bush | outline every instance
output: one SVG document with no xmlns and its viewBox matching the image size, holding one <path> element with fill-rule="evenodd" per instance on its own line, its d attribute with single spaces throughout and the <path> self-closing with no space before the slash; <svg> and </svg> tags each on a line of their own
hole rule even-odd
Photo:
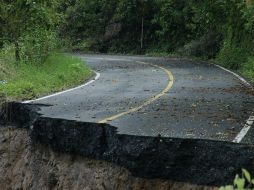
<svg viewBox="0 0 254 190">
<path fill-rule="evenodd" d="M 57 40 L 56 35 L 53 31 L 41 28 L 34 28 L 33 30 L 31 29 L 24 33 L 21 37 L 20 52 L 22 61 L 33 63 L 38 63 L 42 64 L 46 59 L 52 51 L 54 51 L 57 45 Z"/>
<path fill-rule="evenodd" d="M 200 57 L 205 59 L 209 59 L 214 58 L 219 51 L 219 50 L 221 46 L 222 36 L 223 35 L 212 32 L 209 33 L 203 36 L 199 39 L 198 40 L 194 40 L 187 44 L 182 48 L 181 48 L 176 52 L 180 55 L 185 56 L 196 57 Z"/>
<path fill-rule="evenodd" d="M 4 81 L 6 77 L 9 77 L 15 74 L 15 65 L 13 64 L 5 64 L 7 63 L 11 63 L 15 62 L 14 51 L 15 53 L 15 48 L 13 44 L 9 43 L 5 43 L 0 51 L 0 81 Z"/>
<path fill-rule="evenodd" d="M 254 57 L 250 57 L 247 62 L 243 64 L 242 68 L 240 69 L 240 73 L 247 78 L 254 84 Z"/>
<path fill-rule="evenodd" d="M 218 190 L 254 190 L 254 179 L 252 179 L 250 174 L 247 170 L 243 169 L 242 170 L 242 175 L 240 178 L 239 175 L 236 176 L 234 180 L 234 185 L 228 185 L 224 187 L 222 187 Z"/>
<path fill-rule="evenodd" d="M 83 51 L 87 52 L 92 51 L 98 51 L 98 47 L 97 46 L 98 42 L 96 40 L 90 39 L 86 39 L 86 40 L 79 42 L 77 42 L 71 45 L 70 47 L 70 45 L 68 46 L 72 49 L 70 50 L 77 51 Z"/>
<path fill-rule="evenodd" d="M 217 60 L 221 65 L 230 69 L 236 70 L 240 69 L 241 65 L 245 62 L 247 61 L 248 53 L 247 55 L 246 50 L 240 47 L 236 47 L 235 45 L 231 45 L 226 43 L 224 43 L 224 45 L 220 52 L 219 53 L 217 57 Z"/>
</svg>

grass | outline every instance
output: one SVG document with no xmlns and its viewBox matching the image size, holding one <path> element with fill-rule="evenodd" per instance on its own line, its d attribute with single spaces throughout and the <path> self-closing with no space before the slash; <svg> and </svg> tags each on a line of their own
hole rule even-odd
<svg viewBox="0 0 254 190">
<path fill-rule="evenodd" d="M 222 49 L 219 53 L 214 61 L 218 64 L 219 64 L 229 69 L 233 70 L 237 72 L 245 78 L 251 83 L 254 84 L 254 59 L 253 52 L 249 52 L 249 50 L 240 48 L 238 47 L 230 46 L 226 46 L 222 48 Z"/>
<path fill-rule="evenodd" d="M 247 62 L 244 63 L 239 71 L 240 71 L 241 75 L 248 79 L 253 85 L 254 83 L 254 57 L 249 57 Z"/>
<path fill-rule="evenodd" d="M 82 60 L 78 58 L 65 55 L 60 53 L 58 54 L 53 54 L 47 58 L 44 64 L 40 65 L 25 63 L 20 63 L 16 64 L 12 56 L 8 56 L 1 54 L 0 65 L 0 100 L 4 97 L 9 101 L 20 100 L 24 100 L 31 99 L 66 89 L 84 83 L 84 81 L 91 77 L 92 73 L 88 66 L 86 66 Z"/>
</svg>

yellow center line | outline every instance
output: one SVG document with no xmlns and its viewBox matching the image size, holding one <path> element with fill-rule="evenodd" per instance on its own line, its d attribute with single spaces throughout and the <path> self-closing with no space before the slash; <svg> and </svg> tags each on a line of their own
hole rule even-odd
<svg viewBox="0 0 254 190">
<path fill-rule="evenodd" d="M 131 113 L 138 111 L 144 107 L 152 103 L 166 94 L 173 86 L 174 81 L 174 77 L 170 70 L 169 70 L 165 68 L 154 64 L 143 62 L 137 61 L 137 63 L 144 64 L 148 64 L 163 70 L 167 75 L 168 77 L 168 83 L 165 89 L 155 96 L 147 100 L 141 105 L 137 107 L 133 108 L 129 110 L 112 116 L 104 119 L 100 121 L 97 122 L 99 123 L 107 123 L 108 121 L 112 121 L 118 118 Z"/>
</svg>

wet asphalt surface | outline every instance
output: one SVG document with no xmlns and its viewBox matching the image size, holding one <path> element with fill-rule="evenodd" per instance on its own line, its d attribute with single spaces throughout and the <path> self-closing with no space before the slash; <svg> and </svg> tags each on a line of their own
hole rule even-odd
<svg viewBox="0 0 254 190">
<path fill-rule="evenodd" d="M 174 77 L 174 83 L 172 88 L 164 96 L 139 110 L 108 122 L 106 122 L 118 128 L 118 134 L 123 134 L 143 136 L 155 136 L 185 138 L 206 139 L 232 141 L 241 130 L 249 116 L 253 114 L 254 100 L 254 95 L 253 90 L 246 86 L 237 78 L 231 74 L 221 69 L 206 63 L 181 59 L 167 58 L 157 58 L 133 56 L 88 55 L 79 55 L 78 56 L 85 60 L 90 67 L 101 75 L 99 79 L 87 86 L 66 93 L 42 100 L 33 102 L 36 104 L 46 104 L 51 106 L 41 106 L 40 113 L 47 117 L 90 122 L 96 122 L 139 106 L 149 99 L 160 93 L 168 85 L 168 78 L 166 74 L 163 70 L 153 66 L 141 64 L 135 61 L 143 61 L 161 66 L 171 71 Z"/>
</svg>

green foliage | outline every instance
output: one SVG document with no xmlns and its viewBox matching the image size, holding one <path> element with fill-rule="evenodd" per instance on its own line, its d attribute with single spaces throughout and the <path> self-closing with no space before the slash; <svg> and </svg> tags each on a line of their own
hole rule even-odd
<svg viewBox="0 0 254 190">
<path fill-rule="evenodd" d="M 0 1 L 1 9 L 1 18 L 3 21 L 3 28 L 2 28 L 5 32 L 5 38 L 9 39 L 10 41 L 17 40 L 20 36 L 27 28 L 31 28 L 41 26 L 43 26 L 48 29 L 52 27 L 57 23 L 58 19 L 58 14 L 55 13 L 55 8 L 57 5 L 57 0 L 48 0 L 44 1 L 38 0 L 20 0 L 14 1 L 2 0 Z"/>
<path fill-rule="evenodd" d="M 0 93 L 6 96 L 10 100 L 25 99 L 29 99 L 37 97 L 42 95 L 47 94 L 65 89 L 74 86 L 83 82 L 90 77 L 92 73 L 90 69 L 80 59 L 68 56 L 61 54 L 54 54 L 50 55 L 42 65 L 37 65 L 29 63 L 21 63 L 17 65 L 13 62 L 0 62 L 0 67 L 6 67 L 6 65 L 14 71 L 10 75 L 6 75 L 1 79 L 6 81 L 6 83 L 0 83 Z"/>
<path fill-rule="evenodd" d="M 212 33 L 209 33 L 196 40 L 193 40 L 189 43 L 185 45 L 181 48 L 177 50 L 177 53 L 182 56 L 193 57 L 199 57 L 203 59 L 210 59 L 216 56 L 220 49 L 221 45 L 221 40 L 222 36 L 216 33 L 210 32 Z"/>
<path fill-rule="evenodd" d="M 243 12 L 244 25 L 245 37 L 243 40 L 243 42 L 245 45 L 245 49 L 250 50 L 250 54 L 254 55 L 254 3 L 252 0 L 252 4 L 246 7 L 244 11 Z"/>
<path fill-rule="evenodd" d="M 207 33 L 213 32 L 215 33 L 216 32 L 221 33 L 225 24 L 227 21 L 228 12 L 227 5 L 228 2 L 224 0 L 206 0 L 202 1 L 190 1 L 190 6 L 192 10 L 193 15 L 192 16 L 192 30 L 195 31 L 196 36 L 198 37 L 202 36 Z"/>
<path fill-rule="evenodd" d="M 240 178 L 239 175 L 236 176 L 234 180 L 234 184 L 232 185 L 228 185 L 224 187 L 222 187 L 218 190 L 254 190 L 254 178 L 253 180 L 250 174 L 246 169 L 242 169 L 242 175 Z"/>
<path fill-rule="evenodd" d="M 254 52 L 253 50 L 254 46 L 253 42 L 254 38 L 254 34 L 253 29 L 254 25 L 253 18 L 254 13 L 253 4 L 247 8 L 245 1 L 238 0 L 236 3 L 232 3 L 228 4 L 228 8 L 229 12 L 228 21 L 226 24 L 227 29 L 225 33 L 224 45 L 223 46 L 217 57 L 217 62 L 228 68 L 232 69 L 237 70 L 241 69 L 244 64 L 247 60 L 249 55 L 250 57 Z"/>
<path fill-rule="evenodd" d="M 8 42 L 15 44 L 15 52 L 17 61 L 23 60 L 27 61 L 27 60 L 35 62 L 42 62 L 43 58 L 45 60 L 47 53 L 44 52 L 53 47 L 44 41 L 48 40 L 52 40 L 52 35 L 48 33 L 52 33 L 56 28 L 56 26 L 59 20 L 59 14 L 55 11 L 58 4 L 58 0 L 48 0 L 44 1 L 38 0 L 20 0 L 14 1 L 4 0 L 0 0 L 0 8 L 1 12 L 0 16 L 1 26 L 1 43 Z M 41 52 L 43 54 L 38 56 Z M 34 58 L 38 57 L 38 60 Z M 49 43 L 51 43 L 52 45 L 53 41 Z M 34 54 L 33 56 L 30 54 Z"/>
<path fill-rule="evenodd" d="M 13 57 L 15 49 L 13 45 L 8 44 L 4 44 L 3 47 L 0 52 L 0 80 L 2 81 L 7 77 L 12 75 L 15 74 L 15 65 L 11 64 L 10 65 L 6 63 L 11 63 L 15 62 L 15 58 Z"/>
<path fill-rule="evenodd" d="M 236 70 L 240 69 L 244 62 L 246 62 L 247 58 L 247 54 L 245 50 L 239 47 L 233 46 L 235 45 L 228 44 L 226 43 L 221 50 L 218 55 L 216 61 L 222 65 L 223 66 L 231 69 Z"/>
<path fill-rule="evenodd" d="M 193 36 L 192 25 L 192 12 L 189 1 L 180 0 L 170 0 L 168 1 L 162 1 L 160 8 L 160 11 L 156 14 L 154 18 L 153 23 L 158 23 L 161 29 L 157 30 L 156 31 L 157 36 L 158 34 L 159 39 L 164 40 L 165 38 L 169 44 L 170 42 L 171 46 L 170 50 L 172 50 L 177 47 L 184 45 L 186 42 L 190 41 L 192 34 Z"/>
<path fill-rule="evenodd" d="M 181 53 L 204 58 L 214 58 L 222 46 L 223 42 L 232 44 L 232 48 L 224 47 L 220 55 L 236 47 L 250 51 L 253 46 L 253 8 L 253 4 L 247 6 L 244 0 L 208 0 L 200 1 L 192 0 L 188 1 L 180 0 L 101 0 L 90 1 L 86 0 L 82 1 L 80 0 L 72 1 L 70 0 L 61 2 L 61 13 L 65 15 L 65 21 L 61 28 L 61 33 L 64 37 L 69 39 L 71 49 L 101 52 L 140 53 L 162 50 L 164 52 L 171 53 L 181 49 Z M 213 33 L 216 39 L 209 39 L 206 37 Z M 142 20 L 144 20 L 143 26 L 144 34 L 142 39 Z M 140 48 L 141 40 L 144 44 L 143 49 Z M 115 34 L 108 37 L 107 33 Z M 112 26 L 118 26 L 116 31 Z"/>
<path fill-rule="evenodd" d="M 117 0 L 113 0 L 109 1 L 105 0 L 78 0 L 74 3 L 71 1 L 63 1 L 59 8 L 60 12 L 64 14 L 65 21 L 62 24 L 60 29 L 62 38 L 69 38 L 70 46 L 75 49 L 83 46 L 84 42 L 89 42 L 88 50 L 91 46 L 95 51 L 101 48 L 97 45 L 103 40 L 103 36 L 105 32 L 105 28 L 112 18 L 113 12 L 117 3 Z"/>
<path fill-rule="evenodd" d="M 243 64 L 240 70 L 240 73 L 252 82 L 253 85 L 254 83 L 254 57 L 249 57 L 248 61 Z"/>
<path fill-rule="evenodd" d="M 243 17 L 246 21 L 244 27 L 245 25 L 245 31 L 246 29 L 249 33 L 253 34 L 254 32 L 254 3 L 250 4 L 250 5 L 246 7 L 246 9 L 243 13 Z"/>
<path fill-rule="evenodd" d="M 142 16 L 144 19 L 144 43 L 147 47 L 147 43 L 156 42 L 155 38 L 152 34 L 156 30 L 151 22 L 157 6 L 156 1 L 152 0 L 142 1 L 144 0 L 96 0 L 92 1 L 88 0 L 78 1 L 72 2 L 63 2 L 60 9 L 65 16 L 65 21 L 61 27 L 61 33 L 63 37 L 70 39 L 71 47 L 83 47 L 84 42 L 89 42 L 89 50 L 104 52 L 108 51 L 127 52 L 134 50 L 136 53 L 140 48 L 141 29 L 142 23 Z M 107 33 L 114 33 L 109 38 Z M 117 27 L 109 27 L 111 26 L 117 26 L 118 29 L 114 29 Z"/>
<path fill-rule="evenodd" d="M 50 30 L 45 29 L 41 28 L 35 28 L 32 30 L 33 29 L 28 30 L 21 35 L 19 44 L 20 46 L 20 53 L 21 59 L 25 62 L 40 63 L 40 64 L 44 63 L 49 54 L 53 52 L 56 49 L 57 45 L 57 40 L 56 33 Z"/>
</svg>

